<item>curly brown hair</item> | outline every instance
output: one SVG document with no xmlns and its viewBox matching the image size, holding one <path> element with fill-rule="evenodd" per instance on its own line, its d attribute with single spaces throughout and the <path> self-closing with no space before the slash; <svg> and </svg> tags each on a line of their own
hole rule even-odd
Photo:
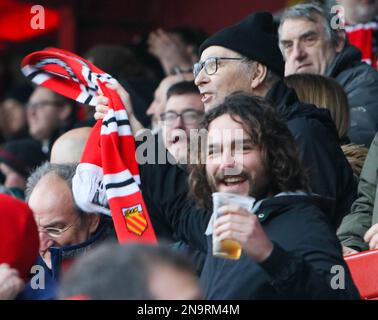
<svg viewBox="0 0 378 320">
<path fill-rule="evenodd" d="M 212 121 L 221 116 L 227 114 L 236 122 L 240 123 L 245 131 L 249 134 L 254 144 L 260 148 L 264 164 L 269 181 L 269 193 L 276 194 L 280 192 L 286 192 L 302 190 L 308 192 L 309 190 L 309 182 L 308 177 L 299 159 L 297 147 L 294 139 L 285 122 L 280 119 L 278 115 L 269 103 L 263 98 L 250 96 L 237 92 L 227 97 L 223 103 L 208 112 L 202 125 L 206 130 Z M 211 209 L 212 204 L 211 195 L 212 191 L 206 173 L 206 164 L 202 163 L 189 166 L 189 195 L 195 199 L 200 206 Z"/>
</svg>

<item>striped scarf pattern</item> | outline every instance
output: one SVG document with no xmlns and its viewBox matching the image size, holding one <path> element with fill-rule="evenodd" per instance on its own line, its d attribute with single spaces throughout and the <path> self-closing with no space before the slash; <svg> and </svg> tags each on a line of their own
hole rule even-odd
<svg viewBox="0 0 378 320">
<path fill-rule="evenodd" d="M 55 48 L 46 48 L 45 50 L 34 52 L 26 56 L 21 64 L 23 74 L 33 82 L 81 103 L 96 106 L 98 90 L 101 89 L 103 93 L 109 100 L 109 110 L 104 119 L 97 121 L 90 134 L 79 165 L 74 176 L 72 186 L 75 202 L 84 212 L 96 212 L 111 215 L 116 229 L 118 239 L 120 243 L 133 242 L 156 243 L 156 238 L 140 189 L 140 180 L 138 164 L 135 158 L 135 143 L 125 107 L 116 91 L 109 88 L 105 84 L 117 84 L 117 80 L 82 58 L 70 52 Z"/>
</svg>

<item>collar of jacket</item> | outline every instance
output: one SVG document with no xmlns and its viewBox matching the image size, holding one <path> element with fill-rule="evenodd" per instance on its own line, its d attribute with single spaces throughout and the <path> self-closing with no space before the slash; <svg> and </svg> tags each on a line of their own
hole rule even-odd
<svg viewBox="0 0 378 320">
<path fill-rule="evenodd" d="M 338 141 L 338 135 L 336 127 L 331 117 L 329 110 L 322 108 L 318 108 L 311 104 L 300 102 L 294 89 L 287 87 L 285 83 L 281 79 L 271 88 L 266 97 L 266 98 L 272 105 L 279 114 L 283 120 L 287 122 L 294 119 L 299 118 L 310 118 L 318 120 L 322 124 L 330 129 L 335 137 Z"/>
<path fill-rule="evenodd" d="M 325 197 L 315 194 L 310 194 L 302 192 L 292 192 L 288 193 L 280 193 L 275 196 L 270 198 L 266 198 L 261 200 L 256 203 L 253 210 L 259 219 L 260 222 L 263 223 L 275 216 L 285 212 L 288 208 L 294 205 L 303 204 L 313 205 L 319 208 L 322 212 L 327 212 L 334 209 L 335 205 L 335 200 L 332 198 Z"/>
<path fill-rule="evenodd" d="M 286 86 L 283 80 L 278 80 L 280 81 L 276 82 L 268 92 L 266 98 L 272 105 L 279 114 L 286 120 L 290 119 L 291 110 L 291 106 L 299 102 L 296 92 L 292 89 Z"/>
<path fill-rule="evenodd" d="M 59 247 L 52 247 L 48 249 L 51 253 L 51 269 L 52 275 L 54 279 L 58 279 L 60 274 L 63 261 L 67 260 L 71 260 L 84 253 L 91 249 L 99 243 L 114 236 L 115 238 L 115 232 L 114 227 L 109 217 L 102 216 L 101 219 L 100 225 L 95 233 L 86 241 L 79 244 L 69 246 Z"/>
<path fill-rule="evenodd" d="M 333 78 L 337 77 L 340 73 L 344 71 L 357 65 L 361 64 L 362 55 L 359 49 L 352 45 L 348 42 L 346 42 L 342 51 L 338 54 L 336 56 L 324 75 Z"/>
</svg>

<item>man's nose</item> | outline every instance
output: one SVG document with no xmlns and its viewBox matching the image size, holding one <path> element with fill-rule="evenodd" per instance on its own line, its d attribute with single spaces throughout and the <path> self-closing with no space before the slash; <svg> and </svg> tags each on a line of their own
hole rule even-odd
<svg viewBox="0 0 378 320">
<path fill-rule="evenodd" d="M 210 78 L 209 77 L 203 68 L 196 77 L 194 81 L 196 86 L 198 87 L 204 84 L 209 82 Z"/>
<path fill-rule="evenodd" d="M 220 169 L 231 168 L 235 166 L 235 158 L 233 154 L 229 151 L 223 151 L 221 159 Z"/>
<path fill-rule="evenodd" d="M 45 251 L 52 246 L 54 242 L 53 241 L 48 235 L 47 233 L 43 231 L 39 231 L 40 247 L 40 251 L 44 252 Z"/>
<path fill-rule="evenodd" d="M 156 102 L 152 102 L 148 109 L 147 108 L 146 114 L 150 116 L 152 116 L 153 115 L 155 111 L 154 111 L 156 108 L 155 103 L 156 105 Z"/>
<path fill-rule="evenodd" d="M 243 166 L 243 159 L 239 159 L 241 158 L 237 156 L 234 151 L 229 151 L 227 152 L 223 152 L 222 155 L 221 163 L 219 169 L 219 170 L 224 172 L 225 175 L 238 175 L 241 173 Z"/>
<path fill-rule="evenodd" d="M 185 129 L 185 126 L 181 116 L 180 115 L 178 116 L 177 117 L 172 124 L 172 128 L 177 129 L 175 128 Z"/>
<path fill-rule="evenodd" d="M 303 60 L 306 56 L 306 52 L 304 48 L 301 43 L 298 42 L 293 45 L 293 49 L 292 56 L 294 60 Z"/>
</svg>

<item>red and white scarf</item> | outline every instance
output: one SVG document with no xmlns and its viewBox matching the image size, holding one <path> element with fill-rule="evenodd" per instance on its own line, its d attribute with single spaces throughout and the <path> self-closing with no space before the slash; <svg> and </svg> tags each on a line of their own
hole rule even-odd
<svg viewBox="0 0 378 320">
<path fill-rule="evenodd" d="M 91 132 L 73 181 L 73 192 L 75 201 L 80 208 L 87 212 L 99 212 L 112 215 L 118 238 L 121 243 L 128 242 L 139 242 L 156 243 L 156 237 L 139 187 L 140 183 L 139 169 L 135 156 L 135 143 L 125 107 L 116 91 L 109 88 L 105 84 L 117 84 L 116 80 L 89 62 L 70 52 L 55 48 L 47 48 L 47 49 L 29 54 L 22 60 L 22 72 L 33 82 L 79 102 L 95 106 L 99 87 L 108 99 L 110 109 L 103 120 L 98 120 Z"/>
<path fill-rule="evenodd" d="M 350 43 L 355 46 L 361 51 L 362 55 L 362 61 L 363 61 L 373 66 L 371 67 L 377 68 L 377 42 L 378 23 L 376 20 L 365 23 L 361 23 L 354 25 L 346 25 L 345 30 L 348 37 Z"/>
</svg>

